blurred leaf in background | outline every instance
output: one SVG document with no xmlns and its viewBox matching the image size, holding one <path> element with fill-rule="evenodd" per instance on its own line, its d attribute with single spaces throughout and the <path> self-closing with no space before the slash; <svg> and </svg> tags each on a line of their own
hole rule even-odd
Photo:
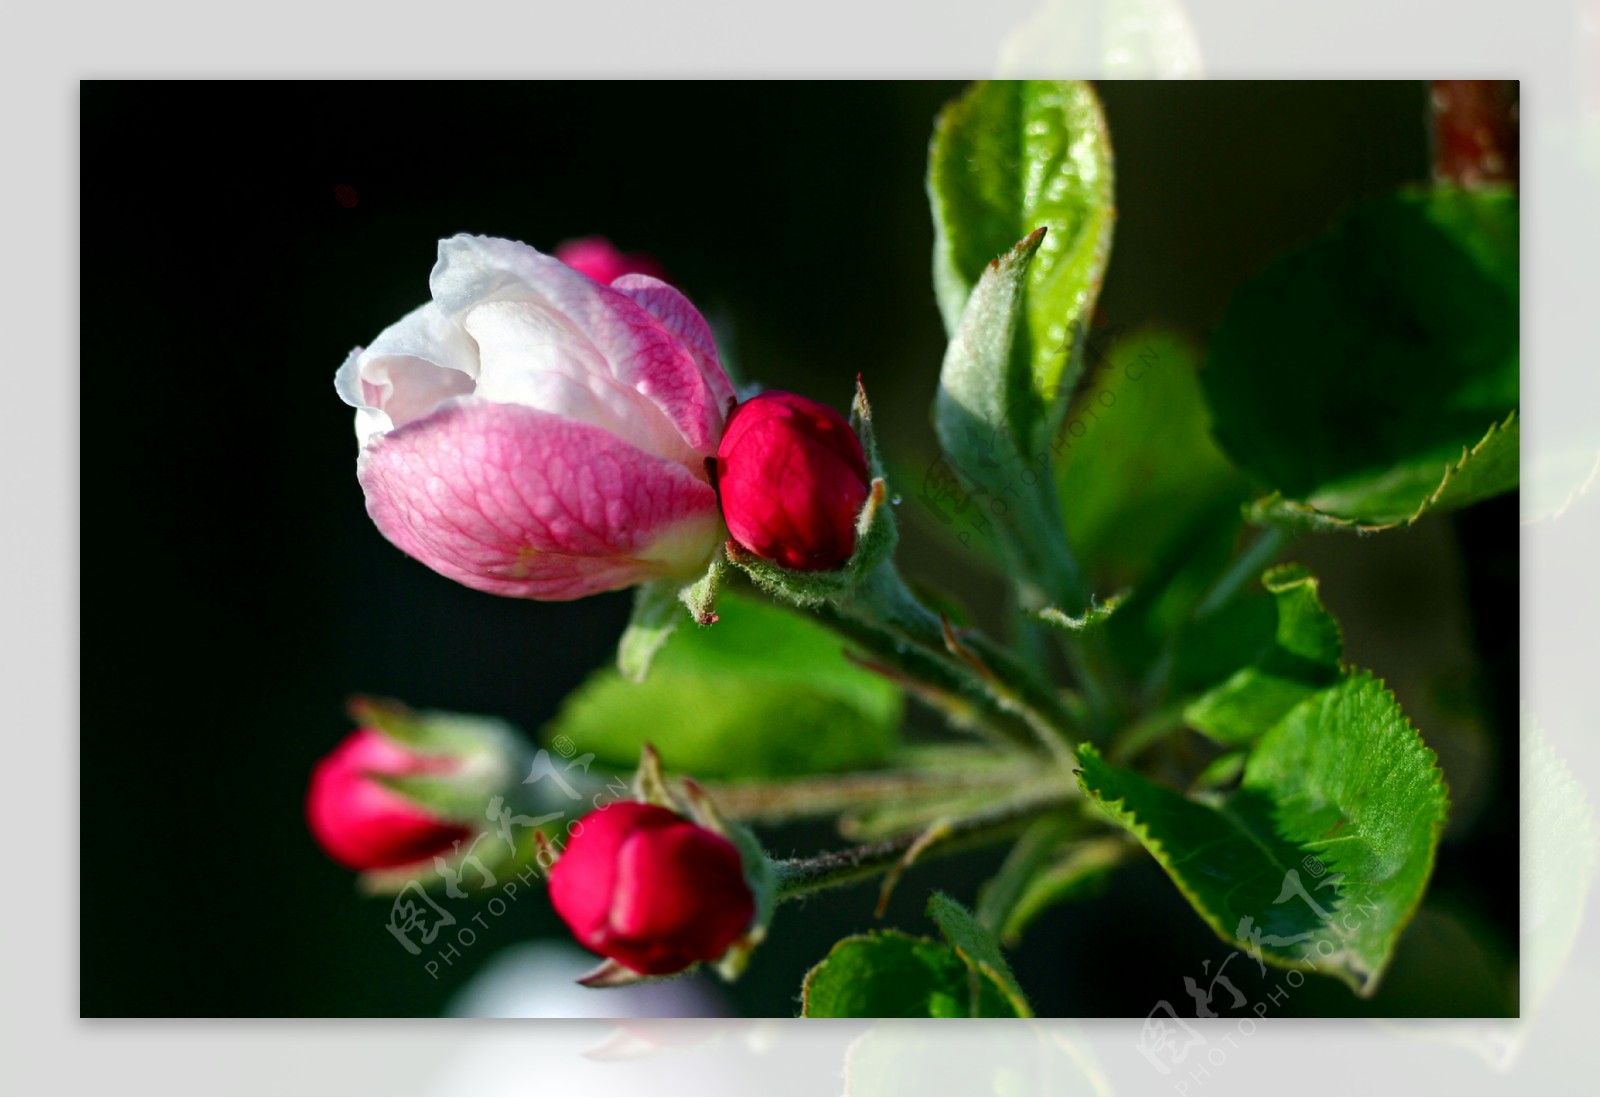
<svg viewBox="0 0 1600 1098">
<path fill-rule="evenodd" d="M 719 598 L 717 624 L 703 627 L 684 625 L 669 637 L 642 683 L 630 682 L 612 668 L 596 672 L 569 696 L 545 736 L 568 735 L 581 752 L 594 752 L 601 763 L 631 770 L 645 741 L 654 744 L 668 769 L 710 779 L 767 778 L 872 767 L 886 762 L 896 745 L 904 701 L 898 688 L 844 658 L 842 638 L 796 613 L 729 592 Z"/>
</svg>

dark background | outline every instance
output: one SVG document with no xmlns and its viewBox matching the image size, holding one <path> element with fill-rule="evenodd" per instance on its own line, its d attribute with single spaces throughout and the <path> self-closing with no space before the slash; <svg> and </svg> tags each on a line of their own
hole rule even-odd
<svg viewBox="0 0 1600 1098">
<path fill-rule="evenodd" d="M 499 714 L 534 732 L 587 672 L 609 660 L 626 615 L 625 594 L 556 605 L 493 599 L 440 578 L 388 546 L 367 521 L 355 477 L 352 414 L 335 396 L 331 377 L 347 352 L 424 300 L 437 238 L 466 230 L 551 246 L 596 231 L 656 257 L 732 338 L 727 349 L 747 377 L 845 405 L 856 372 L 867 375 L 889 452 L 918 469 L 934 457 L 927 415 L 944 343 L 929 281 L 931 230 L 922 183 L 930 124 L 957 84 L 291 83 L 88 83 L 82 87 L 82 671 L 81 1012 L 85 1015 L 430 1015 L 500 948 L 561 930 L 541 898 L 521 905 L 436 982 L 382 930 L 388 905 L 356 896 L 351 876 L 319 855 L 299 810 L 309 766 L 347 731 L 343 700 L 354 691 L 398 696 L 420 706 Z M 1513 501 L 1500 501 L 1376 539 L 1329 538 L 1297 547 L 1345 627 L 1350 660 L 1379 670 L 1442 757 L 1455 808 L 1430 897 L 1377 1000 L 1362 1003 L 1333 981 L 1310 979 L 1281 1013 L 1513 1013 L 1518 871 L 1515 833 L 1516 521 Z M 1102 307 L 1115 326 L 1161 321 L 1203 335 L 1240 282 L 1281 251 L 1312 238 L 1351 202 L 1427 176 L 1426 89 L 1421 83 L 1101 85 L 1117 159 L 1119 223 Z M 1151 863 L 1123 873 L 1103 897 L 1046 916 L 1013 960 L 1041 1015 L 1143 1015 L 1228 954 Z M 839 936 L 869 926 L 873 889 L 784 910 L 748 976 L 724 994 L 744 1014 L 793 1014 L 801 975 Z M 954 589 L 980 609 L 1000 595 L 907 510 L 903 571 Z M 971 855 L 909 874 L 885 923 L 922 933 L 925 891 L 936 884 L 969 902 L 993 855 Z M 831 840 L 822 832 L 785 832 L 778 843 L 813 850 Z M 1253 1000 L 1262 987 L 1236 964 L 1229 972 Z"/>
</svg>

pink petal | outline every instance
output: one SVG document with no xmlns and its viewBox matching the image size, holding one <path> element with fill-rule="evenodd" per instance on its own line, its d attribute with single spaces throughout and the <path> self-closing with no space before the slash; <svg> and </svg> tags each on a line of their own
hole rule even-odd
<svg viewBox="0 0 1600 1098">
<path fill-rule="evenodd" d="M 625 294 L 652 314 L 667 330 L 680 338 L 689 349 L 713 395 L 725 411 L 734 394 L 734 389 L 720 361 L 709 324 L 686 296 L 673 286 L 658 278 L 641 273 L 628 273 L 612 281 L 612 289 Z"/>
<path fill-rule="evenodd" d="M 687 342 L 627 295 L 603 285 L 529 246 L 510 241 L 462 235 L 440 242 L 439 259 L 429 280 L 434 302 L 470 331 L 469 313 L 476 307 L 492 301 L 516 301 L 547 315 L 541 325 L 552 333 L 551 340 L 571 342 L 570 354 L 603 363 L 617 381 L 648 397 L 667 417 L 692 449 L 703 456 L 714 453 L 723 425 L 724 404 Z M 479 393 L 488 397 L 496 365 L 482 347 Z"/>
<path fill-rule="evenodd" d="M 603 430 L 539 410 L 467 398 L 447 403 L 433 414 L 378 438 L 362 453 L 357 467 L 369 514 L 382 533 L 403 551 L 449 578 L 489 593 L 546 600 L 572 599 L 665 576 L 688 578 L 705 566 L 722 533 L 715 491 L 678 463 L 649 455 Z"/>
</svg>

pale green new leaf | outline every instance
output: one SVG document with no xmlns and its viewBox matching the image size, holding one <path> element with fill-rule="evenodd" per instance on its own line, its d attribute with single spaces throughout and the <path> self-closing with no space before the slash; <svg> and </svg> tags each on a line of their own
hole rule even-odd
<svg viewBox="0 0 1600 1098">
<path fill-rule="evenodd" d="M 942 112 L 929 153 L 928 186 L 935 228 L 934 283 L 946 330 L 953 337 L 970 296 L 990 262 L 1042 227 L 1048 231 L 1025 282 L 1025 321 L 1020 334 L 1026 373 L 1042 407 L 1063 402 L 1075 381 L 1076 347 L 1100 287 L 1109 253 L 1114 215 L 1112 155 L 1103 111 L 1091 86 L 1081 81 L 981 81 Z"/>
<path fill-rule="evenodd" d="M 1030 386 L 1026 355 L 1017 345 L 1022 327 L 1022 293 L 1028 268 L 1044 236 L 1037 231 L 1021 240 L 986 267 L 951 337 L 942 366 L 934 408 L 934 424 L 943 451 L 959 472 L 987 493 L 999 495 L 1031 459 L 1026 424 L 1037 422 L 1041 405 Z"/>
</svg>

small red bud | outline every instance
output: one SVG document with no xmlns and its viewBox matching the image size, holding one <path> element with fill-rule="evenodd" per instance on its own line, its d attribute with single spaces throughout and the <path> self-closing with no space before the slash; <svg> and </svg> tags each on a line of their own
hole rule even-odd
<svg viewBox="0 0 1600 1098">
<path fill-rule="evenodd" d="M 738 406 L 733 414 L 718 450 L 718 483 L 724 518 L 733 539 L 760 557 L 794 571 L 826 571 L 844 566 L 855 549 L 855 523 L 869 492 L 868 470 L 861 443 L 847 422 L 832 408 L 790 392 L 768 391 Z"/>
<path fill-rule="evenodd" d="M 361 728 L 346 738 L 313 768 L 304 809 L 313 838 L 332 859 L 353 870 L 368 870 L 411 864 L 450 849 L 455 842 L 471 836 L 472 829 L 437 817 L 378 782 L 373 775 L 396 777 L 450 772 L 457 764 L 455 759 L 418 755 L 373 728 Z"/>
<path fill-rule="evenodd" d="M 552 906 L 583 946 L 644 975 L 665 975 L 721 956 L 748 928 L 756 910 L 737 848 L 727 839 L 665 808 L 638 802 L 616 802 L 582 818 L 548 877 Z"/>
</svg>

